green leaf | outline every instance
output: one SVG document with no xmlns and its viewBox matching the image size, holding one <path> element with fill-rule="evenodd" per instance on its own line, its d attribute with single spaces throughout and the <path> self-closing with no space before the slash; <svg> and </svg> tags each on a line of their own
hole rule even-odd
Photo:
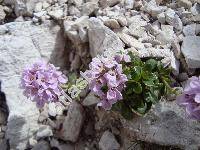
<svg viewBox="0 0 200 150">
<path fill-rule="evenodd" d="M 157 66 L 157 61 L 153 59 L 150 59 L 146 61 L 145 64 L 145 68 L 149 70 L 150 71 L 154 70 Z"/>
<path fill-rule="evenodd" d="M 147 109 L 147 103 L 144 103 L 142 107 L 137 108 L 137 112 L 139 112 L 141 114 L 145 114 L 145 113 Z"/>
<path fill-rule="evenodd" d="M 144 98 L 146 101 L 147 102 L 152 102 L 154 104 L 158 102 L 158 99 L 155 94 L 151 92 L 148 92 L 144 94 Z"/>
<path fill-rule="evenodd" d="M 147 86 L 150 87 L 155 85 L 153 81 L 151 80 L 146 80 L 142 82 Z"/>
<path fill-rule="evenodd" d="M 142 92 L 142 85 L 141 84 L 137 82 L 133 82 L 133 83 L 132 87 L 134 92 L 137 94 L 141 94 Z"/>
<path fill-rule="evenodd" d="M 109 86 L 105 85 L 101 87 L 101 90 L 105 93 L 108 91 L 108 87 Z"/>
<path fill-rule="evenodd" d="M 140 66 L 136 66 L 132 69 L 131 73 L 132 79 L 135 81 L 139 81 L 141 77 L 142 68 Z"/>
</svg>

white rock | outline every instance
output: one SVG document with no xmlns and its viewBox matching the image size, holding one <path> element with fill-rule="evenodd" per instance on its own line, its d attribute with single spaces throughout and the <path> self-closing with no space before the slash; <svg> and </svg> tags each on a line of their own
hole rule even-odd
<svg viewBox="0 0 200 150">
<path fill-rule="evenodd" d="M 7 25 L 1 25 L 0 28 L 0 35 L 2 35 L 8 32 L 9 31 L 6 26 Z"/>
<path fill-rule="evenodd" d="M 159 6 L 157 5 L 155 0 L 152 0 L 149 2 L 144 1 L 145 5 L 144 3 L 144 7 L 140 8 L 150 14 L 154 17 L 155 17 L 159 14 L 163 12 L 166 8 L 166 7 Z"/>
<path fill-rule="evenodd" d="M 86 2 L 88 3 L 84 3 L 81 7 L 81 9 L 82 11 L 81 10 L 82 15 L 88 16 L 95 12 L 98 8 L 98 4 L 94 2 Z"/>
<path fill-rule="evenodd" d="M 53 11 L 48 12 L 49 15 L 53 18 L 57 20 L 63 19 L 62 18 L 64 14 L 62 9 L 58 9 Z"/>
<path fill-rule="evenodd" d="M 48 114 L 51 116 L 55 117 L 57 115 L 56 108 L 56 104 L 54 103 L 49 103 L 48 106 Z"/>
<path fill-rule="evenodd" d="M 104 24 L 105 25 L 110 28 L 112 29 L 116 29 L 120 28 L 120 26 L 117 20 L 113 19 L 109 19 L 105 21 Z"/>
<path fill-rule="evenodd" d="M 37 130 L 36 138 L 39 139 L 52 136 L 53 134 L 51 127 L 47 125 L 41 125 L 39 128 L 38 132 Z"/>
<path fill-rule="evenodd" d="M 78 8 L 73 5 L 71 5 L 70 7 L 69 5 L 68 11 L 70 16 L 80 16 L 81 13 L 80 12 Z"/>
<path fill-rule="evenodd" d="M 162 43 L 163 45 L 168 44 L 170 44 L 174 39 L 174 35 L 173 26 L 167 25 L 161 25 L 162 32 L 159 33 L 156 37 L 156 39 Z"/>
<path fill-rule="evenodd" d="M 189 24 L 191 25 L 187 25 L 183 27 L 183 32 L 185 36 L 195 36 L 195 34 L 196 24 Z"/>
<path fill-rule="evenodd" d="M 127 20 L 125 16 L 119 16 L 117 19 L 118 22 L 122 27 L 127 26 Z"/>
<path fill-rule="evenodd" d="M 92 57 L 94 57 L 98 54 L 102 54 L 103 52 L 107 50 L 110 51 L 114 51 L 112 52 L 123 50 L 123 44 L 116 34 L 107 27 L 103 25 L 103 23 L 98 19 L 94 18 L 90 18 L 89 21 L 90 21 L 89 24 L 90 27 L 88 31 L 89 40 L 90 48 L 90 53 Z"/>
<path fill-rule="evenodd" d="M 133 47 L 137 49 L 138 50 L 144 50 L 145 49 L 144 44 L 138 41 L 138 40 L 131 36 L 125 33 L 120 33 L 116 34 L 118 35 L 120 39 L 124 42 L 126 46 L 131 47 Z"/>
<path fill-rule="evenodd" d="M 166 22 L 170 24 L 172 24 L 173 21 L 175 16 L 175 11 L 170 8 L 168 8 L 165 12 Z"/>
<path fill-rule="evenodd" d="M 46 9 L 47 8 L 51 5 L 45 1 L 42 3 L 42 8 Z"/>
<path fill-rule="evenodd" d="M 4 8 L 1 4 L 0 7 L 0 21 L 3 21 L 5 19 L 6 15 L 5 11 L 4 13 Z"/>
<path fill-rule="evenodd" d="M 175 53 L 171 52 L 171 61 L 170 65 L 172 68 L 172 73 L 177 76 L 179 73 L 180 62 L 176 59 L 174 54 Z"/>
<path fill-rule="evenodd" d="M 174 28 L 180 31 L 182 31 L 183 27 L 183 24 L 181 20 L 178 15 L 175 15 L 173 20 L 171 24 Z"/>
<path fill-rule="evenodd" d="M 99 148 L 102 150 L 118 150 L 120 147 L 119 143 L 117 141 L 112 133 L 108 131 L 105 131 L 102 136 L 99 142 Z"/>
<path fill-rule="evenodd" d="M 136 0 L 125 0 L 124 4 L 125 2 L 125 8 L 128 9 L 133 9 L 133 8 L 135 1 Z"/>
<path fill-rule="evenodd" d="M 31 20 L 27 22 L 16 22 L 5 24 L 9 34 L 4 34 L 0 36 L 0 77 L 2 81 L 2 91 L 4 91 L 6 95 L 6 99 L 9 110 L 8 124 L 8 128 L 6 132 L 6 138 L 9 139 L 11 149 L 25 149 L 27 145 L 28 141 L 38 129 L 38 123 L 39 112 L 36 107 L 35 103 L 33 103 L 24 96 L 23 95 L 23 91 L 19 87 L 22 69 L 24 68 L 26 64 L 30 64 L 41 58 L 41 55 L 49 59 L 51 55 L 52 60 L 58 65 L 60 63 L 56 63 L 57 59 L 54 60 L 53 58 L 58 58 L 60 54 L 63 58 L 62 50 L 64 49 L 64 44 L 60 31 L 60 27 L 52 23 L 48 24 L 44 24 L 40 26 L 35 26 L 31 24 Z M 59 53 L 55 52 L 57 50 L 61 51 Z M 54 51 L 54 54 L 51 53 Z"/>
<path fill-rule="evenodd" d="M 200 4 L 196 3 L 195 3 L 191 9 L 192 14 L 195 15 L 199 15 L 200 13 Z"/>
<path fill-rule="evenodd" d="M 164 24 L 166 20 L 165 15 L 165 13 L 163 12 L 157 15 L 158 21 L 162 24 Z"/>
<path fill-rule="evenodd" d="M 42 2 L 40 2 L 36 4 L 34 10 L 36 12 L 40 12 L 42 9 L 42 4 L 43 6 Z"/>
<path fill-rule="evenodd" d="M 85 98 L 82 103 L 84 106 L 89 106 L 96 105 L 99 101 L 99 100 L 94 94 L 90 93 L 85 97 Z"/>
<path fill-rule="evenodd" d="M 84 112 L 83 108 L 80 104 L 75 101 L 73 101 L 70 105 L 67 116 L 66 115 L 65 120 L 63 124 L 63 128 L 60 134 L 60 138 L 61 138 L 66 141 L 76 142 L 78 140 L 79 134 L 81 130 L 83 124 L 84 118 Z"/>
<path fill-rule="evenodd" d="M 199 49 L 200 45 L 200 37 L 198 36 L 186 36 L 185 38 L 184 36 L 183 42 L 181 48 L 181 50 L 185 58 L 189 68 L 199 68 L 200 66 L 200 53 Z"/>
<path fill-rule="evenodd" d="M 145 32 L 145 27 L 143 27 L 147 25 L 147 22 L 142 19 L 140 15 L 137 15 L 131 18 L 133 19 L 131 22 L 130 27 L 129 25 L 130 33 L 130 34 L 138 38 L 139 37 L 146 37 L 147 35 L 146 30 Z"/>
</svg>

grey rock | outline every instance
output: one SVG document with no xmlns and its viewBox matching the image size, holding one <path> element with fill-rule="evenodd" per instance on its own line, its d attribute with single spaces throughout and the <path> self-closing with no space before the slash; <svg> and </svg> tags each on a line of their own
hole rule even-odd
<svg viewBox="0 0 200 150">
<path fill-rule="evenodd" d="M 36 12 L 40 12 L 42 9 L 43 3 L 41 2 L 37 2 L 39 3 L 36 3 L 34 10 Z"/>
<path fill-rule="evenodd" d="M 145 27 L 143 27 L 147 25 L 147 22 L 142 19 L 140 15 L 137 15 L 131 18 L 133 19 L 131 22 L 130 27 L 129 25 L 130 33 L 130 34 L 138 38 L 141 37 L 146 37 L 147 35 L 146 30 L 145 32 Z"/>
<path fill-rule="evenodd" d="M 4 12 L 4 8 L 1 4 L 0 7 L 0 21 L 4 21 L 5 17 L 6 17 L 6 13 Z"/>
<path fill-rule="evenodd" d="M 138 40 L 131 36 L 125 33 L 120 33 L 116 34 L 118 35 L 120 39 L 124 42 L 126 46 L 131 47 L 133 47 L 137 49 L 138 50 L 144 50 L 145 49 L 144 44 L 138 41 Z"/>
<path fill-rule="evenodd" d="M 5 139 L 4 139 L 0 141 L 0 144 L 1 150 L 8 150 L 7 140 Z"/>
<path fill-rule="evenodd" d="M 64 14 L 62 9 L 58 9 L 54 10 L 47 13 L 53 18 L 57 20 L 63 19 L 61 18 L 65 15 Z"/>
<path fill-rule="evenodd" d="M 118 22 L 122 27 L 127 26 L 127 20 L 125 16 L 119 16 L 117 19 Z"/>
<path fill-rule="evenodd" d="M 91 106 L 97 104 L 99 101 L 98 96 L 97 98 L 94 94 L 90 93 L 85 97 L 85 98 L 82 103 L 82 105 L 87 106 Z"/>
<path fill-rule="evenodd" d="M 169 8 L 165 11 L 166 22 L 168 22 L 166 23 L 172 24 L 173 21 L 175 16 L 175 11 L 173 9 Z"/>
<path fill-rule="evenodd" d="M 131 121 L 123 120 L 122 123 L 122 127 L 123 125 L 125 131 L 131 135 L 131 137 L 135 137 L 139 140 L 140 140 L 161 145 L 173 146 L 178 147 L 184 149 L 189 145 L 190 145 L 196 149 L 198 149 L 200 142 L 198 139 L 200 138 L 199 122 L 188 119 L 186 115 L 184 110 L 179 106 L 177 105 L 175 101 L 162 101 L 155 105 L 155 107 L 144 117 L 136 117 Z"/>
<path fill-rule="evenodd" d="M 70 4 L 74 4 L 74 5 L 79 7 L 80 6 L 82 5 L 83 1 L 84 0 L 68 0 L 69 5 Z"/>
<path fill-rule="evenodd" d="M 120 147 L 119 143 L 117 141 L 112 133 L 108 131 L 105 131 L 102 136 L 99 142 L 99 148 L 102 150 L 118 150 Z"/>
<path fill-rule="evenodd" d="M 150 0 L 152 1 L 146 2 L 145 0 L 144 5 L 141 9 L 150 14 L 154 17 L 155 17 L 159 14 L 163 12 L 166 8 L 166 7 L 159 6 L 157 5 L 155 0 Z"/>
<path fill-rule="evenodd" d="M 124 4 L 126 9 L 133 9 L 133 8 L 135 1 L 136 0 L 125 0 Z"/>
<path fill-rule="evenodd" d="M 175 15 L 173 20 L 171 24 L 174 28 L 180 31 L 182 31 L 183 27 L 183 24 L 181 20 L 178 15 Z"/>
<path fill-rule="evenodd" d="M 29 138 L 30 138 L 35 134 L 38 129 L 38 123 L 39 112 L 36 107 L 35 103 L 33 103 L 24 96 L 22 89 L 19 88 L 22 69 L 24 68 L 26 64 L 30 64 L 41 58 L 41 56 L 48 59 L 51 57 L 52 61 L 57 62 L 57 59 L 54 61 L 53 58 L 57 58 L 63 54 L 61 54 L 64 49 L 64 44 L 60 31 L 60 27 L 52 23 L 48 24 L 44 24 L 40 26 L 34 26 L 30 21 L 25 22 L 16 22 L 5 24 L 6 27 L 9 34 L 0 35 L 0 77 L 2 81 L 2 91 L 4 91 L 6 95 L 6 99 L 9 111 L 8 124 L 7 122 L 8 128 L 6 132 L 6 138 L 9 139 L 11 150 L 12 148 L 21 149 L 25 149 Z M 59 54 L 54 50 L 59 50 Z M 60 63 L 54 63 L 57 65 Z"/>
<path fill-rule="evenodd" d="M 200 45 L 200 37 L 198 36 L 186 36 L 185 38 L 184 36 L 183 42 L 181 48 L 181 50 L 184 56 L 186 61 L 189 68 L 199 68 L 200 66 L 200 53 L 199 49 Z"/>
<path fill-rule="evenodd" d="M 184 26 L 183 31 L 183 32 L 185 36 L 195 36 L 195 34 L 196 24 L 192 24 Z"/>
<path fill-rule="evenodd" d="M 100 6 L 104 8 L 109 6 L 112 7 L 115 5 L 116 5 L 122 1 L 120 0 L 99 0 L 99 2 Z"/>
<path fill-rule="evenodd" d="M 161 25 L 161 30 L 163 31 L 159 33 L 156 37 L 156 39 L 162 43 L 163 45 L 167 44 L 171 44 L 171 43 L 174 39 L 174 35 L 173 26 L 167 25 Z"/>
<path fill-rule="evenodd" d="M 177 3 L 179 7 L 181 7 L 188 8 L 188 9 L 192 7 L 192 3 L 188 0 L 178 0 Z"/>
<path fill-rule="evenodd" d="M 6 13 L 4 12 L 4 8 L 1 4 L 0 6 L 0 23 L 2 20 L 3 22 L 6 16 Z"/>
<path fill-rule="evenodd" d="M 68 9 L 68 12 L 70 16 L 80 16 L 81 13 L 78 8 L 73 5 L 70 5 Z"/>
<path fill-rule="evenodd" d="M 51 150 L 50 146 L 48 142 L 41 140 L 43 141 L 40 141 L 36 144 L 32 150 Z"/>
<path fill-rule="evenodd" d="M 166 20 L 165 15 L 165 13 L 163 12 L 157 15 L 158 21 L 162 24 L 164 24 Z"/>
<path fill-rule="evenodd" d="M 0 35 L 2 35 L 8 32 L 9 31 L 6 26 L 7 25 L 1 25 L 0 28 Z"/>
<path fill-rule="evenodd" d="M 191 6 L 191 11 L 193 15 L 199 15 L 200 13 L 200 4 L 199 3 L 195 3 L 193 6 L 192 8 Z"/>
<path fill-rule="evenodd" d="M 94 18 L 90 18 L 89 21 L 89 27 L 90 27 L 88 31 L 89 40 L 90 48 L 90 53 L 92 57 L 94 57 L 98 54 L 102 54 L 103 52 L 108 50 L 109 51 L 114 51 L 112 52 L 123 50 L 123 46 L 124 46 L 122 42 L 114 32 L 107 27 L 103 25 L 103 23 L 98 19 Z"/>
<path fill-rule="evenodd" d="M 68 113 L 63 124 L 63 128 L 61 132 L 61 135 L 60 135 L 62 139 L 67 141 L 76 142 L 78 140 L 79 134 L 81 130 L 83 124 L 84 118 L 84 110 L 82 106 L 78 103 L 75 101 L 73 101 L 70 105 L 68 112 Z"/>
<path fill-rule="evenodd" d="M 98 4 L 94 2 L 86 2 L 88 3 L 84 3 L 81 8 L 81 11 L 82 15 L 88 16 L 95 12 L 98 8 Z"/>
<path fill-rule="evenodd" d="M 112 29 L 116 29 L 120 28 L 120 25 L 117 20 L 113 19 L 109 19 L 105 21 L 104 24 L 105 25 L 110 28 Z"/>
<path fill-rule="evenodd" d="M 38 132 L 37 130 L 36 138 L 39 139 L 52 136 L 53 134 L 51 127 L 47 125 L 41 125 L 39 128 Z"/>
</svg>

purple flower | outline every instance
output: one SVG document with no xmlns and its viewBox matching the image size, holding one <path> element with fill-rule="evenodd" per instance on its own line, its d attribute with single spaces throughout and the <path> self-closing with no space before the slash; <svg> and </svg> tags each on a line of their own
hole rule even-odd
<svg viewBox="0 0 200 150">
<path fill-rule="evenodd" d="M 131 62 L 131 58 L 130 57 L 127 53 L 128 52 L 121 54 L 119 54 L 115 55 L 115 60 L 119 63 L 123 61 L 126 62 Z"/>
<path fill-rule="evenodd" d="M 200 78 L 198 77 L 193 77 L 189 79 L 184 89 L 184 91 L 181 95 L 177 97 L 177 102 L 178 104 L 186 109 L 187 116 L 193 119 L 200 120 Z"/>
<path fill-rule="evenodd" d="M 45 103 L 54 102 L 58 101 L 58 99 L 61 94 L 61 89 L 59 86 L 67 82 L 67 78 L 59 71 L 57 71 L 57 69 L 55 66 L 44 61 L 39 61 L 28 67 L 23 70 L 21 81 L 21 86 L 24 90 L 24 94 L 26 97 L 31 99 L 36 102 L 37 106 L 39 107 L 43 107 Z"/>
<path fill-rule="evenodd" d="M 85 72 L 88 78 L 92 79 L 91 80 L 89 84 L 89 87 L 91 91 L 92 92 L 97 96 L 99 97 L 101 101 L 98 104 L 98 106 L 100 106 L 107 110 L 108 110 L 113 106 L 111 105 L 122 99 L 122 95 L 121 93 L 124 87 L 125 87 L 125 83 L 127 80 L 127 78 L 125 74 L 123 74 L 122 69 L 122 65 L 118 63 L 115 59 L 116 58 L 108 58 L 102 57 L 100 58 L 93 58 L 92 61 L 89 66 L 89 70 L 88 70 Z"/>
</svg>

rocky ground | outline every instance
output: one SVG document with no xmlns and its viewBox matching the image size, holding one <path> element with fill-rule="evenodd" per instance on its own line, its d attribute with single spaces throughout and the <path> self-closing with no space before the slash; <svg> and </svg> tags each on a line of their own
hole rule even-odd
<svg viewBox="0 0 200 150">
<path fill-rule="evenodd" d="M 200 0 L 101 0 L 4 0 L 0 0 L 0 77 L 1 81 L 0 106 L 0 150 L 12 149 L 22 150 L 26 149 L 41 150 L 93 150 L 97 149 L 106 150 L 113 150 L 117 149 L 126 150 L 160 150 L 177 149 L 198 150 L 200 147 L 200 123 L 186 118 L 184 110 L 176 105 L 173 97 L 166 100 L 162 100 L 143 118 L 137 116 L 131 121 L 127 121 L 117 114 L 113 112 L 106 112 L 94 106 L 98 101 L 93 95 L 86 90 L 81 93 L 82 104 L 74 102 L 63 109 L 59 104 L 46 106 L 44 109 L 40 110 L 33 104 L 23 96 L 22 91 L 19 87 L 20 77 L 21 72 L 24 66 L 37 60 L 43 58 L 48 60 L 55 65 L 60 67 L 66 74 L 70 71 L 75 72 L 87 67 L 91 59 L 106 50 L 111 51 L 126 49 L 130 50 L 142 57 L 158 57 L 162 58 L 163 63 L 172 65 L 173 71 L 173 76 L 178 85 L 183 85 L 186 80 L 191 76 L 199 73 L 200 63 Z"/>
</svg>

